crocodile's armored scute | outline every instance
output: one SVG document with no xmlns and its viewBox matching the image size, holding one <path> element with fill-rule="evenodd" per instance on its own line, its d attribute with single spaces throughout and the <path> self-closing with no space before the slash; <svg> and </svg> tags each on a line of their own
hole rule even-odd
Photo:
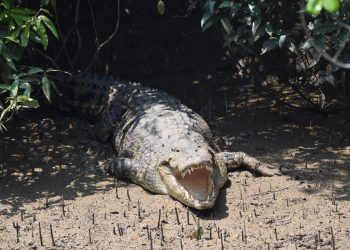
<svg viewBox="0 0 350 250">
<path fill-rule="evenodd" d="M 110 78 L 89 77 L 62 85 L 63 102 L 75 110 L 79 109 L 86 115 L 99 122 L 104 129 L 99 129 L 103 138 L 107 138 L 107 134 L 113 133 L 113 140 L 117 155 L 108 164 L 108 172 L 114 176 L 128 179 L 154 193 L 167 194 L 185 204 L 196 209 L 205 209 L 213 207 L 219 191 L 227 179 L 227 169 L 233 168 L 243 164 L 249 169 L 263 175 L 270 176 L 279 172 L 269 166 L 242 152 L 222 152 L 215 143 L 210 128 L 203 118 L 184 105 L 177 99 L 161 91 L 145 87 L 136 83 L 124 82 Z M 71 91 L 71 95 L 64 96 L 67 90 Z"/>
</svg>

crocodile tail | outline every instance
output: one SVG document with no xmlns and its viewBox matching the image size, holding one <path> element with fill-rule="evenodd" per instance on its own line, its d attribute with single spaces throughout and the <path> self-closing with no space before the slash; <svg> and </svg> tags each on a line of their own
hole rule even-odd
<svg viewBox="0 0 350 250">
<path fill-rule="evenodd" d="M 111 93 L 113 90 L 112 86 L 117 86 L 118 80 L 112 77 L 95 75 L 87 75 L 78 79 L 65 79 L 61 77 L 55 80 L 58 95 L 53 97 L 53 102 L 58 109 L 71 113 L 79 114 L 92 121 L 97 121 L 103 119 L 107 115 L 109 108 L 109 101 Z"/>
</svg>

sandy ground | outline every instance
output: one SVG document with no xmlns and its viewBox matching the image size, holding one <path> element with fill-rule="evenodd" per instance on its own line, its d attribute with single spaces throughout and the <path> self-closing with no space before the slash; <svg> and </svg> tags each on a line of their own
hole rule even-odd
<svg viewBox="0 0 350 250">
<path fill-rule="evenodd" d="M 281 167 L 285 175 L 278 177 L 255 177 L 245 171 L 230 173 L 228 182 L 222 190 L 215 206 L 212 210 L 200 212 L 186 208 L 178 202 L 166 196 L 152 194 L 131 183 L 115 180 L 105 175 L 100 168 L 112 154 L 112 146 L 92 140 L 88 133 L 93 127 L 83 120 L 54 113 L 48 116 L 26 114 L 22 119 L 13 121 L 7 134 L 3 135 L 0 145 L 0 249 L 193 249 L 349 249 L 350 235 L 349 126 L 349 115 L 343 114 L 326 117 L 307 114 L 286 114 L 259 104 L 258 98 L 256 104 L 236 103 L 222 116 L 216 115 L 211 118 L 210 124 L 219 143 L 227 150 L 240 150 Z"/>
</svg>

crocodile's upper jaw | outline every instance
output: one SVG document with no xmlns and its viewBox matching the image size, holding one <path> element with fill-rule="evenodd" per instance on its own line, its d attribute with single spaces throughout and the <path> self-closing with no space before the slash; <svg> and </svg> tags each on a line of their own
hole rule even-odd
<svg viewBox="0 0 350 250">
<path fill-rule="evenodd" d="M 215 179 L 218 175 L 218 174 L 214 172 L 218 172 L 217 167 L 214 162 L 208 161 L 198 162 L 195 164 L 190 164 L 183 166 L 179 169 L 178 165 L 171 161 L 161 162 L 158 170 L 169 195 L 185 204 L 186 205 L 200 210 L 212 208 L 214 205 L 221 185 L 218 184 Z"/>
</svg>

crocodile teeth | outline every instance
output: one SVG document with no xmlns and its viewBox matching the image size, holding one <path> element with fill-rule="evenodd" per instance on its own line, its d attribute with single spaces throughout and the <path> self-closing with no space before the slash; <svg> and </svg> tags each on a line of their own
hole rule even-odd
<svg viewBox="0 0 350 250">
<path fill-rule="evenodd" d="M 195 170 L 193 169 L 197 167 L 192 167 L 190 168 L 189 168 L 185 171 L 181 173 L 182 178 L 184 178 L 186 174 L 190 174 Z"/>
<path fill-rule="evenodd" d="M 211 169 L 213 168 L 211 168 L 206 165 L 194 165 L 192 166 L 187 168 L 185 171 L 181 172 L 181 175 L 183 179 L 186 174 L 190 174 L 196 169 L 200 168 L 204 168 L 210 172 L 211 174 L 213 170 Z"/>
</svg>

